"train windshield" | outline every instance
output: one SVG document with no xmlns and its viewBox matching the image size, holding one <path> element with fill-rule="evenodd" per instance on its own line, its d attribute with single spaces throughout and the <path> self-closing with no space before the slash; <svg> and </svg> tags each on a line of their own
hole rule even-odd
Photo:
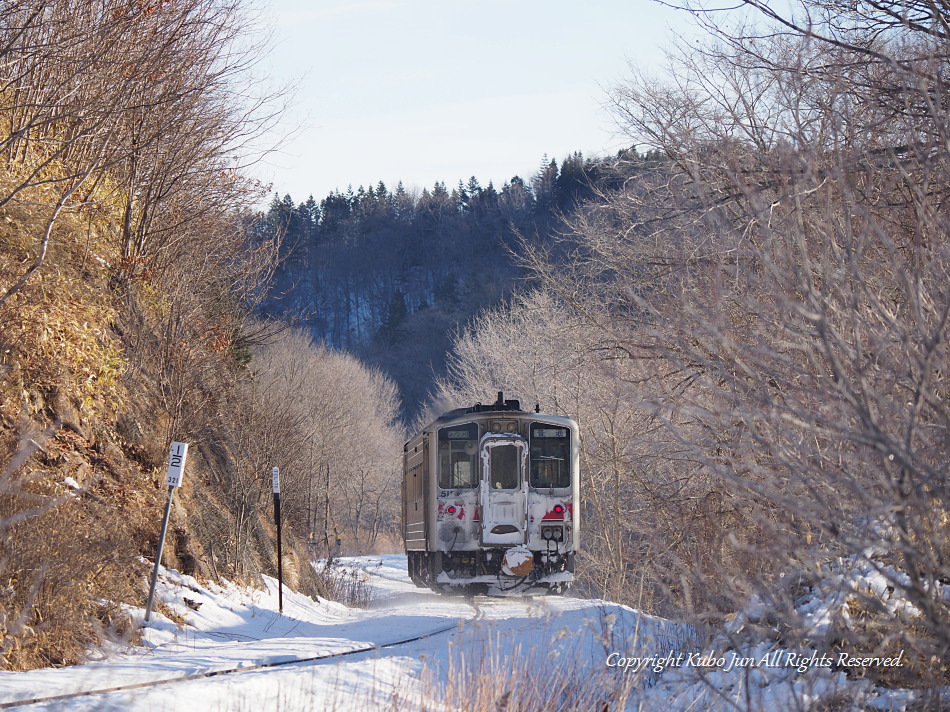
<svg viewBox="0 0 950 712">
<path fill-rule="evenodd" d="M 439 486 L 444 489 L 474 488 L 478 483 L 478 427 L 476 422 L 439 428 L 438 438 Z"/>
<path fill-rule="evenodd" d="M 521 451 L 515 444 L 501 444 L 490 447 L 489 475 L 492 489 L 515 489 L 519 487 L 519 455 Z"/>
<path fill-rule="evenodd" d="M 571 486 L 570 457 L 570 429 L 542 423 L 532 423 L 530 429 L 530 485 L 535 488 L 564 488 Z"/>
</svg>

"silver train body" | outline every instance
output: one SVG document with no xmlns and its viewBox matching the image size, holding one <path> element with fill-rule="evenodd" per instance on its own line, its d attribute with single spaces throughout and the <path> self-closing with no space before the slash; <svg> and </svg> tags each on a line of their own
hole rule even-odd
<svg viewBox="0 0 950 712">
<path fill-rule="evenodd" d="M 518 401 L 504 400 L 501 392 L 496 403 L 447 412 L 405 444 L 402 495 L 402 524 L 410 578 L 417 586 L 460 595 L 525 595 L 562 593 L 573 582 L 575 554 L 578 549 L 580 529 L 578 431 L 576 423 L 567 417 L 522 411 Z"/>
</svg>

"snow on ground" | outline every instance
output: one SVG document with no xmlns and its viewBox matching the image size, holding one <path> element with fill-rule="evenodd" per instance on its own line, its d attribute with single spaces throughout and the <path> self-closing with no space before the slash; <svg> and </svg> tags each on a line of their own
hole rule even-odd
<svg viewBox="0 0 950 712">
<path fill-rule="evenodd" d="M 95 652 L 97 660 L 78 667 L 0 674 L 0 709 L 26 700 L 167 681 L 163 684 L 17 706 L 23 710 L 180 711 L 282 710 L 473 709 L 476 696 L 493 709 L 515 699 L 529 709 L 601 709 L 608 699 L 612 710 L 802 710 L 822 701 L 849 699 L 857 708 L 904 709 L 910 698 L 875 691 L 867 682 L 849 682 L 841 672 L 811 664 L 802 673 L 780 657 L 786 653 L 767 641 L 754 642 L 744 653 L 761 661 L 778 650 L 778 665 L 736 664 L 737 651 L 728 649 L 728 630 L 701 652 L 692 627 L 647 616 L 619 604 L 566 597 L 467 600 L 441 596 L 415 587 L 407 578 L 405 556 L 343 558 L 342 565 L 360 571 L 375 594 L 369 610 L 354 609 L 326 600 L 313 600 L 285 589 L 283 614 L 279 613 L 276 581 L 265 577 L 263 591 L 199 582 L 174 571 L 163 571 L 156 597 L 179 623 L 154 610 L 138 645 L 108 645 Z M 269 667 L 257 667 L 356 650 L 363 652 Z M 533 698 L 515 683 L 540 682 Z M 520 700 L 539 700 L 557 687 L 559 697 L 533 703 Z M 730 623 L 735 629 L 751 613 L 745 612 Z M 715 652 L 704 668 L 698 656 Z M 205 673 L 239 670 L 244 671 L 206 677 Z M 144 610 L 130 610 L 141 621 Z"/>
<path fill-rule="evenodd" d="M 105 646 L 95 654 L 99 659 L 77 667 L 0 674 L 0 705 L 165 680 L 170 684 L 44 702 L 17 708 L 35 710 L 103 711 L 256 710 L 266 706 L 283 710 L 308 709 L 353 710 L 405 707 L 412 697 L 424 694 L 419 679 L 447 674 L 462 656 L 472 661 L 490 653 L 503 663 L 513 654 L 524 660 L 540 652 L 543 666 L 573 670 L 592 665 L 601 667 L 611 645 L 631 643 L 636 635 L 644 645 L 669 643 L 683 632 L 676 626 L 614 604 L 569 598 L 477 600 L 475 607 L 461 598 L 446 597 L 418 589 L 407 579 L 404 555 L 343 560 L 342 564 L 363 570 L 375 595 L 370 610 L 351 609 L 330 601 L 313 599 L 285 590 L 283 614 L 278 613 L 276 581 L 265 577 L 266 592 L 226 585 L 202 584 L 175 571 L 163 571 L 155 598 L 166 605 L 180 625 L 154 609 L 139 645 Z M 432 632 L 432 636 L 400 645 L 340 657 L 174 682 L 191 676 L 385 645 Z M 617 642 L 604 638 L 605 625 Z M 134 609 L 132 613 L 140 621 L 145 611 Z"/>
</svg>

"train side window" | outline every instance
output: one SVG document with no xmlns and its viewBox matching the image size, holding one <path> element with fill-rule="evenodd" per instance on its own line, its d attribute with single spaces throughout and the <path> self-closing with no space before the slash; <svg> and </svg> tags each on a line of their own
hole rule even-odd
<svg viewBox="0 0 950 712">
<path fill-rule="evenodd" d="M 530 427 L 530 485 L 535 488 L 562 488 L 571 486 L 570 458 L 570 429 L 542 423 L 532 423 Z"/>
<path fill-rule="evenodd" d="M 477 457 L 478 453 L 478 427 L 476 423 L 469 423 L 438 429 L 438 454 L 439 486 L 443 489 L 451 489 L 474 488 L 478 483 Z"/>
</svg>

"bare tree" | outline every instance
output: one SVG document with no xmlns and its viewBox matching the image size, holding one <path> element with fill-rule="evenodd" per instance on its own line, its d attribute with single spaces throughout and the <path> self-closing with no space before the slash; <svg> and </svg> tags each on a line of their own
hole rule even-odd
<svg viewBox="0 0 950 712">
<path fill-rule="evenodd" d="M 261 188 L 242 174 L 250 156 L 245 143 L 265 129 L 274 109 L 250 75 L 257 48 L 247 35 L 248 16 L 239 3 L 219 0 L 144 3 L 103 0 L 21 0 L 0 5 L 0 148 L 5 168 L 0 183 L 4 260 L 0 268 L 0 321 L 4 343 L 1 380 L 5 418 L 18 407 L 37 422 L 24 430 L 51 430 L 58 445 L 80 453 L 69 467 L 41 447 L 13 475 L 29 487 L 5 490 L 2 504 L 3 552 L 6 591 L 0 616 L 24 616 L 22 631 L 43 618 L 49 634 L 3 640 L 4 666 L 78 660 L 92 634 L 89 622 L 100 610 L 99 600 L 135 600 L 117 576 L 152 534 L 143 517 L 127 516 L 146 501 L 63 494 L 63 477 L 122 480 L 122 493 L 146 492 L 150 467 L 171 438 L 211 441 L 225 405 L 239 403 L 237 386 L 256 330 L 247 320 L 273 267 L 278 245 L 252 241 L 247 208 Z M 73 541 L 99 542 L 80 557 L 69 543 Z M 43 331 L 55 320 L 60 353 Z M 108 458 L 89 454 L 94 443 L 111 451 Z M 224 439 L 219 451 L 233 453 L 234 444 Z M 124 447 L 141 467 L 123 458 Z M 67 599 L 70 616 L 57 608 Z M 115 422 L 120 409 L 133 412 Z M 136 396 L 123 400 L 123 387 Z M 67 640 L 68 654 L 56 648 Z"/>
<path fill-rule="evenodd" d="M 920 611 L 910 629 L 867 596 L 842 592 L 879 613 L 885 633 L 854 633 L 868 649 L 901 643 L 946 671 L 950 642 L 950 612 L 936 582 L 948 579 L 946 401 L 948 289 L 947 200 L 946 48 L 940 8 L 931 5 L 928 29 L 917 29 L 925 5 L 860 2 L 846 15 L 836 3 L 801 3 L 802 19 L 780 16 L 765 3 L 747 2 L 772 17 L 772 26 L 714 26 L 714 40 L 671 59 L 673 74 L 663 84 L 640 75 L 613 93 L 616 116 L 632 140 L 660 151 L 667 159 L 651 167 L 630 166 L 626 186 L 582 210 L 571 222 L 570 257 L 557 263 L 537 255 L 533 267 L 543 283 L 629 365 L 614 371 L 664 427 L 677 446 L 671 467 L 687 495 L 673 509 L 685 523 L 704 516 L 710 528 L 684 528 L 678 555 L 680 603 L 711 609 L 734 606 L 727 594 L 765 593 L 778 574 L 841 555 L 863 557 Z M 653 441 L 659 431 L 646 430 L 639 437 Z M 628 394 L 623 409 L 639 402 Z"/>
<path fill-rule="evenodd" d="M 5 5 L 0 44 L 0 110 L 9 121 L 0 139 L 10 177 L 0 189 L 0 208 L 12 202 L 46 208 L 49 216 L 28 269 L 0 296 L 0 306 L 16 294 L 44 263 L 55 226 L 63 211 L 90 210 L 95 204 L 125 203 L 119 254 L 104 256 L 116 263 L 119 276 L 131 276 L 154 265 L 181 241 L 186 215 L 195 217 L 247 198 L 250 185 L 238 172 L 245 163 L 236 149 L 269 125 L 274 95 L 253 94 L 255 84 L 247 79 L 256 47 L 236 40 L 246 29 L 247 16 L 238 3 L 210 0 L 118 6 L 93 0 L 81 2 L 18 2 Z"/>
<path fill-rule="evenodd" d="M 584 505 L 583 556 L 578 559 L 580 587 L 593 594 L 629 603 L 659 613 L 670 613 L 683 594 L 678 563 L 700 556 L 724 558 L 719 525 L 730 517 L 741 518 L 734 507 L 724 500 L 712 511 L 708 506 L 715 490 L 710 478 L 697 475 L 694 457 L 670 433 L 666 425 L 674 416 L 669 406 L 658 407 L 663 374 L 657 357 L 636 361 L 628 357 L 627 344 L 601 330 L 607 316 L 592 301 L 585 301 L 582 314 L 548 292 L 534 292 L 517 297 L 509 306 L 485 312 L 457 336 L 449 364 L 449 376 L 439 384 L 436 401 L 456 407 L 485 400 L 487 394 L 502 390 L 526 404 L 539 403 L 544 411 L 568 414 L 581 424 L 581 473 Z M 707 543 L 701 553 L 695 544 L 700 539 Z"/>
<path fill-rule="evenodd" d="M 244 411 L 235 421 L 234 442 L 241 443 L 232 481 L 235 502 L 245 503 L 250 517 L 262 505 L 271 466 L 280 466 L 285 485 L 282 494 L 289 522 L 300 536 L 324 547 L 334 528 L 344 533 L 349 550 L 364 550 L 373 547 L 380 532 L 394 530 L 399 498 L 392 495 L 397 483 L 402 431 L 397 427 L 398 401 L 395 385 L 350 356 L 312 345 L 309 335 L 290 331 L 259 351 L 252 365 L 254 375 L 242 400 Z"/>
</svg>

